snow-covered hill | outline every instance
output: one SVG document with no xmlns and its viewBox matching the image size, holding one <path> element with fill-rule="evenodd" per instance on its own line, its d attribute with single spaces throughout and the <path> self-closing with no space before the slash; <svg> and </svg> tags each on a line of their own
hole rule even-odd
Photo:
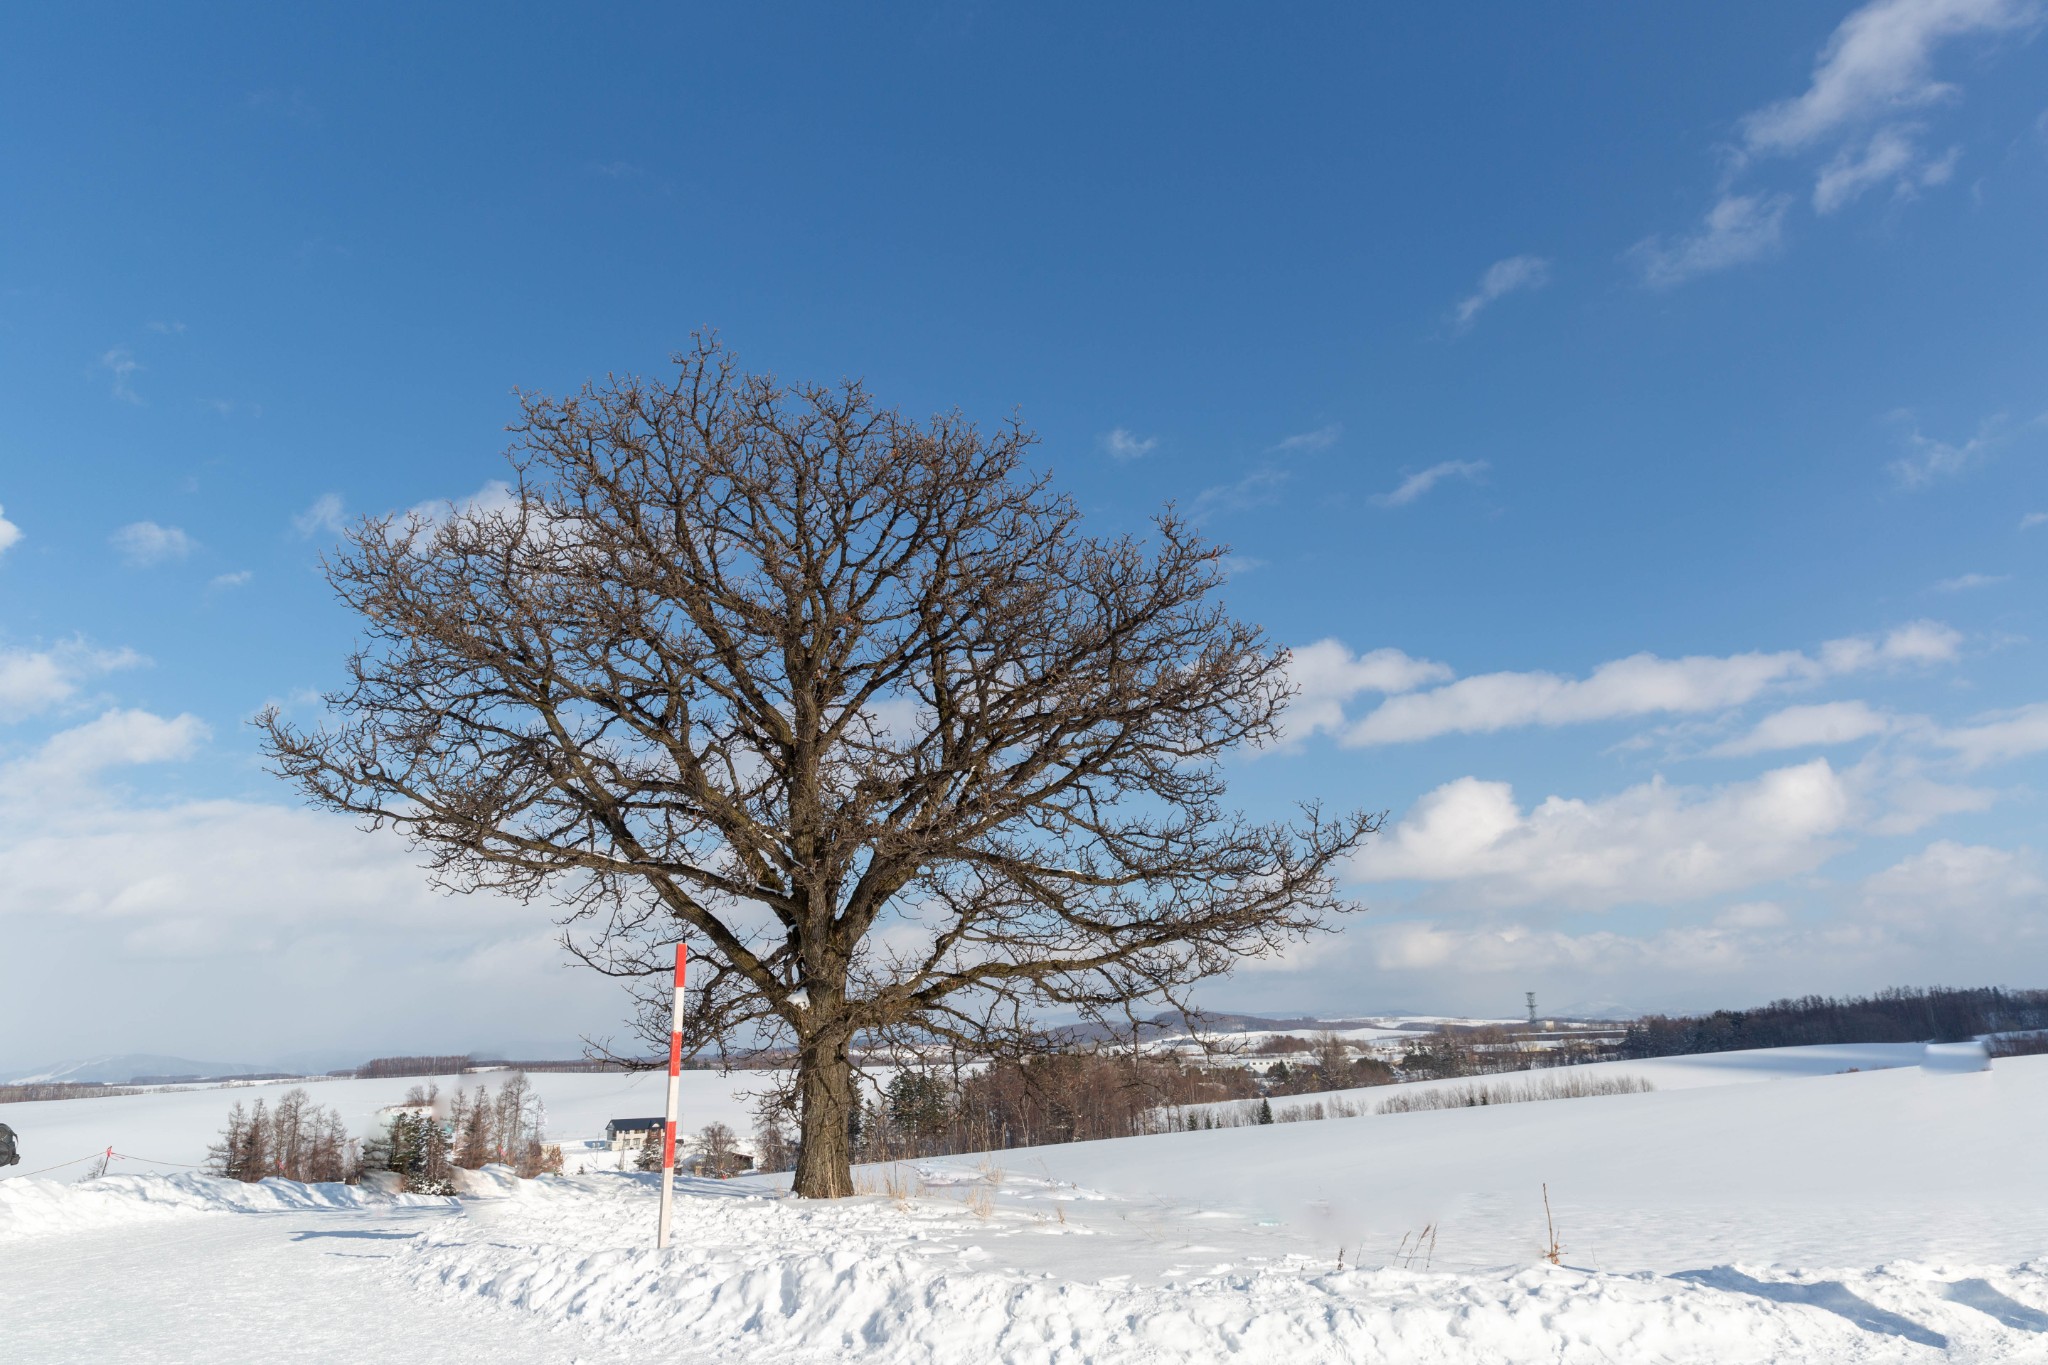
<svg viewBox="0 0 2048 1365">
<path fill-rule="evenodd" d="M 404 1205 L 333 1187 L 233 1186 L 195 1176 L 0 1182 L 0 1358 L 338 1362 L 398 1354 L 411 1361 L 610 1361 L 1145 1362 L 1232 1360 L 1452 1362 L 2015 1362 L 2048 1360 L 2048 1167 L 2036 1152 L 2048 1119 L 2048 1057 L 2007 1058 L 1985 1073 L 1865 1065 L 1800 1050 L 1728 1059 L 1667 1059 L 1655 1092 L 1186 1133 L 961 1157 L 862 1173 L 870 1196 L 827 1206 L 789 1200 L 774 1178 L 683 1183 L 675 1248 L 653 1251 L 653 1181 L 623 1174 L 497 1184 L 486 1198 Z M 170 1096 L 81 1102 L 115 1108 Z"/>
</svg>

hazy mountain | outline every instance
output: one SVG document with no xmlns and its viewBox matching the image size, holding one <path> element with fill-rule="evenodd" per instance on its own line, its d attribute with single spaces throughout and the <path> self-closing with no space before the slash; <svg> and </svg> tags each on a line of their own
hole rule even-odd
<svg viewBox="0 0 2048 1365">
<path fill-rule="evenodd" d="M 140 1077 L 163 1078 L 207 1078 L 265 1073 L 276 1068 L 241 1063 L 206 1061 L 152 1054 L 124 1054 L 59 1062 L 2 1078 L 6 1083 L 91 1082 L 126 1084 Z"/>
</svg>

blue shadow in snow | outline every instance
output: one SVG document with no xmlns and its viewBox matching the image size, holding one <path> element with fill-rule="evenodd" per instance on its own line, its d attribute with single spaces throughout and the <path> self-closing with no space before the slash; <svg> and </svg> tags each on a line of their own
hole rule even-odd
<svg viewBox="0 0 2048 1365">
<path fill-rule="evenodd" d="M 1693 1281 L 1713 1288 L 1749 1294 L 1782 1303 L 1810 1306 L 1838 1315 L 1865 1331 L 1898 1337 L 1938 1349 L 1947 1349 L 1947 1337 L 1898 1314 L 1877 1307 L 1834 1282 L 1810 1284 L 1761 1281 L 1725 1266 L 1709 1270 L 1684 1272 L 1672 1278 Z"/>
<path fill-rule="evenodd" d="M 2048 1332 L 2048 1314 L 2012 1299 L 1981 1278 L 1951 1282 L 1943 1287 L 1943 1296 L 1949 1300 L 1991 1317 L 2007 1327 L 2037 1333 Z"/>
<path fill-rule="evenodd" d="M 326 1238 L 381 1240 L 408 1240 L 418 1234 L 407 1232 L 356 1230 L 303 1230 L 294 1234 L 292 1240 L 296 1242 Z"/>
</svg>

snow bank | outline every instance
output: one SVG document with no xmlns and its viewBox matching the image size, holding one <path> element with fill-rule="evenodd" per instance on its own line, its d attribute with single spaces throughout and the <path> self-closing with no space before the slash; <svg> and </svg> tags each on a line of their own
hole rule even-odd
<svg viewBox="0 0 2048 1365">
<path fill-rule="evenodd" d="M 405 1194 L 382 1195 L 339 1183 L 309 1184 L 273 1179 L 251 1184 L 194 1174 L 174 1176 L 134 1175 L 112 1176 L 76 1183 L 21 1178 L 0 1183 L 0 1240 L 79 1231 L 202 1213 L 267 1213 L 313 1209 L 361 1209 L 371 1207 L 454 1207 L 454 1199 Z"/>
<path fill-rule="evenodd" d="M 1926 1046 L 1922 1063 L 1923 1069 L 1936 1072 L 1961 1073 L 1988 1071 L 1992 1065 L 1988 1045 L 1982 1039 L 1963 1042 L 1943 1044 L 1930 1044 Z"/>
<path fill-rule="evenodd" d="M 2048 1266 L 1954 1269 L 1899 1263 L 1873 1270 L 1795 1274 L 1758 1266 L 1722 1266 L 1674 1275 L 1609 1273 L 1544 1265 L 1460 1273 L 1405 1268 L 1346 1269 L 1301 1255 L 1241 1257 L 1159 1277 L 1131 1273 L 1131 1240 L 998 1208 L 978 1218 L 962 1203 L 866 1200 L 822 1207 L 691 1181 L 679 1201 L 674 1250 L 651 1251 L 652 1186 L 614 1178 L 609 1189 L 551 1181 L 553 1198 L 506 1203 L 486 1233 L 454 1223 L 414 1240 L 398 1260 L 412 1284 L 463 1300 L 484 1300 L 589 1332 L 703 1360 L 839 1361 L 924 1365 L 964 1361 L 1111 1364 L 1168 1360 L 1330 1362 L 1386 1359 L 1428 1365 L 1510 1362 L 1838 1362 L 1949 1359 L 2003 1360 L 2038 1348 L 2048 1321 Z M 1004 1244 L 1017 1238 L 1046 1238 L 1063 1270 L 1019 1270 Z"/>
</svg>

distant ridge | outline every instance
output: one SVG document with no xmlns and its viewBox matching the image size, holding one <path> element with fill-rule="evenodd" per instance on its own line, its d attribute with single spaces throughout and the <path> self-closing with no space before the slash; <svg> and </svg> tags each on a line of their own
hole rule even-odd
<svg viewBox="0 0 2048 1365">
<path fill-rule="evenodd" d="M 155 1082 L 273 1074 L 274 1068 L 243 1063 L 206 1061 L 154 1054 L 123 1054 L 54 1063 L 33 1071 L 0 1078 L 0 1084 L 77 1083 L 129 1084 L 143 1078 Z"/>
</svg>

